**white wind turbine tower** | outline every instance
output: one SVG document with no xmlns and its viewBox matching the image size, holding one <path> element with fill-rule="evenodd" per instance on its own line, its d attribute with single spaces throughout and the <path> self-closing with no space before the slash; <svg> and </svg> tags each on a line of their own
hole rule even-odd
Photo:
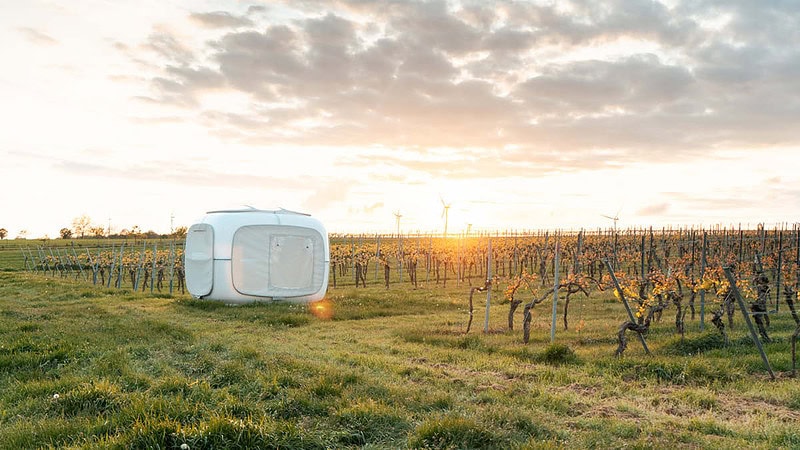
<svg viewBox="0 0 800 450">
<path fill-rule="evenodd" d="M 399 238 L 400 232 L 400 219 L 402 216 L 399 211 L 397 211 L 394 212 L 394 216 L 396 217 L 397 235 Z"/>
<path fill-rule="evenodd" d="M 613 226 L 615 233 L 617 230 L 617 223 L 619 219 L 619 213 L 621 209 L 621 207 L 613 217 L 608 215 L 602 214 L 601 215 L 601 216 L 612 220 L 613 222 Z"/>
<path fill-rule="evenodd" d="M 444 237 L 447 237 L 448 219 L 449 213 L 449 209 L 451 206 L 451 204 L 447 204 L 440 196 L 440 200 L 443 206 L 442 215 L 441 217 L 444 218 Z"/>
</svg>

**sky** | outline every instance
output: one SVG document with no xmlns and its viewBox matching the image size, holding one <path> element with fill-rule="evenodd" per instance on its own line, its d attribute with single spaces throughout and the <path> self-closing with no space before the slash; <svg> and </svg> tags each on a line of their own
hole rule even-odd
<svg viewBox="0 0 800 450">
<path fill-rule="evenodd" d="M 794 1 L 679 0 L 465 1 L 336 0 L 234 1 L 210 0 L 28 0 L 0 6 L 0 225 L 10 236 L 55 237 L 79 215 L 115 232 L 136 227 L 161 233 L 196 222 L 206 211 L 247 205 L 265 209 L 283 208 L 307 212 L 320 219 L 330 232 L 394 232 L 399 213 L 401 233 L 444 231 L 443 204 L 447 204 L 448 231 L 605 228 L 618 216 L 618 227 L 795 224 L 800 216 L 800 6 Z"/>
</svg>

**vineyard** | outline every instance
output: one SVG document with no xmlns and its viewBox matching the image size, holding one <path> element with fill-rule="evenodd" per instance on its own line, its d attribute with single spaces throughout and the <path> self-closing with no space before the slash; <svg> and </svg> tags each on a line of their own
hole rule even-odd
<svg viewBox="0 0 800 450">
<path fill-rule="evenodd" d="M 75 241 L 62 245 L 21 246 L 19 259 L 25 271 L 64 278 L 68 277 L 89 281 L 95 285 L 119 288 L 128 287 L 136 291 L 140 289 L 161 292 L 163 288 L 170 294 L 176 289 L 185 294 L 183 255 L 183 243 L 174 241 L 134 241 L 129 244 L 127 241 L 113 242 L 107 245 L 101 244 L 76 245 Z"/>
<path fill-rule="evenodd" d="M 504 285 L 504 296 L 509 305 L 508 328 L 513 330 L 515 310 L 524 303 L 523 314 L 524 343 L 529 341 L 531 309 L 552 296 L 557 300 L 559 290 L 563 290 L 562 318 L 564 330 L 569 328 L 569 305 L 572 294 L 588 296 L 592 290 L 612 290 L 617 298 L 625 304 L 629 318 L 619 329 L 617 355 L 621 355 L 627 347 L 626 330 L 635 332 L 648 352 L 644 338 L 653 320 L 660 320 L 667 309 L 674 309 L 674 331 L 684 337 L 687 321 L 699 320 L 699 330 L 703 332 L 708 319 L 728 343 L 727 330 L 734 327 L 734 317 L 738 306 L 760 350 L 762 341 L 769 342 L 770 315 L 788 312 L 798 326 L 792 336 L 793 374 L 795 369 L 795 348 L 800 322 L 795 304 L 800 300 L 800 226 L 789 229 L 773 229 L 660 230 L 646 229 L 589 233 L 543 233 L 516 235 L 500 234 L 471 237 L 445 238 L 429 236 L 413 236 L 397 239 L 354 237 L 340 237 L 334 240 L 331 256 L 332 286 L 347 284 L 366 287 L 368 278 L 390 289 L 392 270 L 396 273 L 394 282 L 405 287 L 446 286 L 449 278 L 451 283 L 469 285 L 470 319 L 466 332 L 470 329 L 473 313 L 473 293 Z M 762 350 L 766 367 L 774 375 Z M 555 327 L 556 304 L 553 306 L 553 323 Z"/>
<path fill-rule="evenodd" d="M 592 291 L 611 291 L 626 307 L 629 319 L 619 326 L 617 356 L 627 349 L 627 331 L 635 333 L 648 353 L 644 338 L 653 320 L 660 321 L 665 312 L 672 309 L 675 333 L 685 336 L 688 323 L 696 322 L 699 332 L 711 323 L 728 343 L 728 331 L 734 327 L 737 306 L 748 325 L 754 321 L 753 340 L 770 342 L 770 315 L 788 313 L 800 325 L 795 305 L 800 295 L 800 226 L 791 228 L 723 229 L 641 229 L 568 232 L 502 233 L 445 237 L 428 235 L 331 235 L 330 288 L 382 286 L 388 289 L 446 288 L 449 283 L 463 289 L 469 300 L 469 321 L 464 332 L 470 331 L 474 314 L 474 293 L 487 292 L 487 321 L 492 290 L 508 307 L 508 329 L 513 329 L 517 310 L 522 306 L 523 340 L 529 342 L 532 308 L 554 297 L 553 318 L 553 331 L 557 305 L 565 331 L 570 325 L 570 300 L 576 296 L 588 297 Z M 79 279 L 102 286 L 154 292 L 185 292 L 181 241 L 82 241 L 53 242 L 35 246 L 19 246 L 19 263 L 29 272 Z M 584 327 L 583 320 L 573 326 Z"/>
</svg>

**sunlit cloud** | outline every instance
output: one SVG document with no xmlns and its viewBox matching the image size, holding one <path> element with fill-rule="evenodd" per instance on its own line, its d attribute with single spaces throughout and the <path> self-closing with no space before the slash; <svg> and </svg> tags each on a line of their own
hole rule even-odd
<svg viewBox="0 0 800 450">
<path fill-rule="evenodd" d="M 24 35 L 25 38 L 32 43 L 40 45 L 54 45 L 58 43 L 56 39 L 52 37 L 47 34 L 35 29 L 27 27 L 23 27 L 18 29 L 19 32 Z"/>
</svg>

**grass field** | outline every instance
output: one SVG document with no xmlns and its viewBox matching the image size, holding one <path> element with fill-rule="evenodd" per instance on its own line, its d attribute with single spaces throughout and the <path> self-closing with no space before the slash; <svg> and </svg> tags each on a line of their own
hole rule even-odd
<svg viewBox="0 0 800 450">
<path fill-rule="evenodd" d="M 550 345 L 549 305 L 535 309 L 531 343 L 524 345 L 520 330 L 506 331 L 507 304 L 502 304 L 502 287 L 495 291 L 490 334 L 482 333 L 483 303 L 470 334 L 466 334 L 468 288 L 368 289 L 329 289 L 326 319 L 304 307 L 281 304 L 232 307 L 165 295 L 154 296 L 6 269 L 0 272 L 0 447 L 9 449 L 46 447 L 133 448 L 302 448 L 800 448 L 800 381 L 787 376 L 791 366 L 788 336 L 795 327 L 788 315 L 774 315 L 770 332 L 776 341 L 765 346 L 779 380 L 770 381 L 740 319 L 728 347 L 713 331 L 699 332 L 697 321 L 689 322 L 685 341 L 674 334 L 669 309 L 647 336 L 653 356 L 647 356 L 634 338 L 622 360 L 614 357 L 616 327 L 625 319 L 623 308 L 608 291 L 572 302 L 572 323 L 586 322 L 581 331 L 558 329 L 555 345 Z"/>
</svg>

